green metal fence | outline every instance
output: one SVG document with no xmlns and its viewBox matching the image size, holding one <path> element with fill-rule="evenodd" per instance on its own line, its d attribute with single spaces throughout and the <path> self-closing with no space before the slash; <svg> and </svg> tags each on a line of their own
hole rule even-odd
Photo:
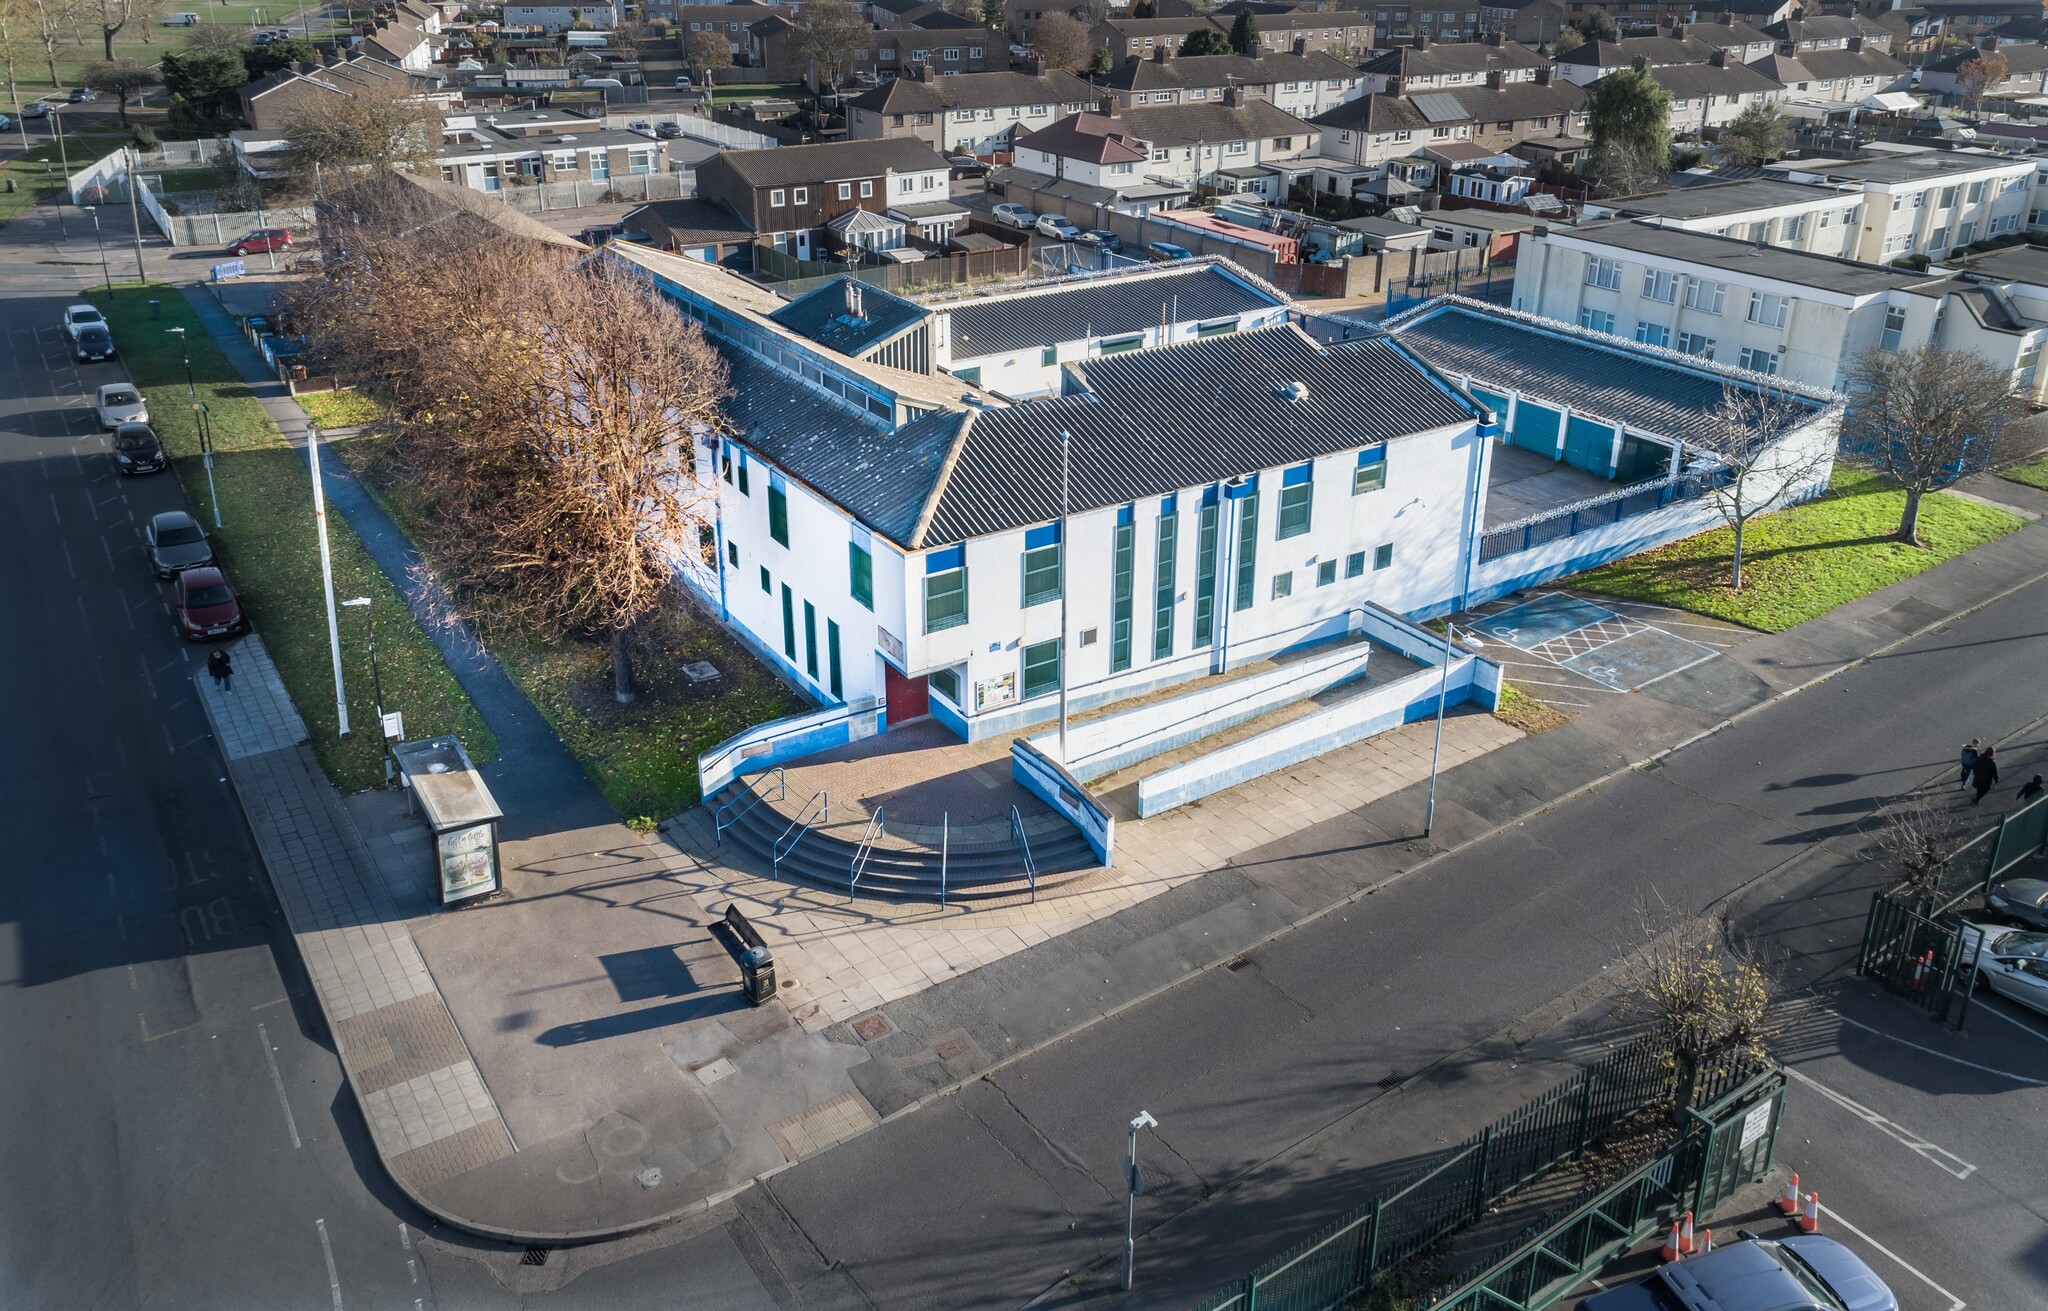
<svg viewBox="0 0 2048 1311">
<path fill-rule="evenodd" d="M 1398 1266 L 1439 1239 L 1473 1221 L 1507 1195 L 1601 1139 L 1613 1126 L 1645 1109 L 1671 1100 L 1674 1076 L 1668 1056 L 1647 1037 L 1614 1052 L 1437 1157 L 1380 1196 L 1200 1303 L 1196 1311 L 1320 1311 L 1369 1286 L 1375 1275 Z M 1724 1097 L 1758 1075 L 1756 1066 L 1719 1068 L 1702 1075 L 1696 1100 L 1703 1105 Z"/>
<path fill-rule="evenodd" d="M 1667 1225 L 1676 1214 L 1688 1210 L 1705 1215 L 1734 1192 L 1769 1173 L 1782 1112 L 1785 1075 L 1772 1068 L 1757 1074 L 1706 1110 L 1689 1113 L 1690 1131 L 1666 1152 L 1613 1183 L 1591 1190 L 1539 1233 L 1511 1241 L 1471 1266 L 1471 1273 L 1430 1305 L 1437 1311 L 1540 1311 L 1562 1298 L 1609 1261 Z"/>
</svg>

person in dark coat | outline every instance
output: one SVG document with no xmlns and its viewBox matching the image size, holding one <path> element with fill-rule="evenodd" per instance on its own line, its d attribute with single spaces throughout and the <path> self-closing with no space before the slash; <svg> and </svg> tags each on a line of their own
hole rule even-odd
<svg viewBox="0 0 2048 1311">
<path fill-rule="evenodd" d="M 2036 773 L 2033 778 L 2018 791 L 2017 801 L 2024 803 L 2042 795 L 2044 790 L 2048 790 L 2048 784 L 2044 784 L 2044 776 Z"/>
<path fill-rule="evenodd" d="M 1986 745 L 1978 755 L 1971 771 L 1971 779 L 1975 792 L 1972 805 L 1980 803 L 1998 781 L 1999 774 L 1995 757 L 1995 747 Z"/>
<path fill-rule="evenodd" d="M 1961 748 L 1958 759 L 1960 770 L 1959 786 L 1968 786 L 1972 780 L 1973 770 L 1977 759 L 1980 740 L 1973 738 Z"/>
<path fill-rule="evenodd" d="M 231 693 L 233 672 L 230 656 L 225 648 L 216 647 L 207 659 L 207 668 L 216 685 L 221 691 Z"/>
</svg>

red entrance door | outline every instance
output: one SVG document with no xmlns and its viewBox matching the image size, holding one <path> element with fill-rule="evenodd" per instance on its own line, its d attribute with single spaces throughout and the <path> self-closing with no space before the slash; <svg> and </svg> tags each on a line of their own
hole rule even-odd
<svg viewBox="0 0 2048 1311">
<path fill-rule="evenodd" d="M 886 715 L 887 725 L 892 727 L 929 714 L 929 693 L 927 677 L 907 678 L 884 660 Z"/>
</svg>

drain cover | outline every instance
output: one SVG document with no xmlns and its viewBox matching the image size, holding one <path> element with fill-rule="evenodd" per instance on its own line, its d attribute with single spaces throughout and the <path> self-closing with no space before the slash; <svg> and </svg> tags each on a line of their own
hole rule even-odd
<svg viewBox="0 0 2048 1311">
<path fill-rule="evenodd" d="M 527 1247 L 519 1263 L 524 1266 L 544 1266 L 547 1262 L 552 1249 L 545 1247 Z"/>
<path fill-rule="evenodd" d="M 851 1026 L 856 1034 L 865 1042 L 872 1042 L 893 1032 L 895 1027 L 878 1011 L 855 1021 Z"/>
</svg>

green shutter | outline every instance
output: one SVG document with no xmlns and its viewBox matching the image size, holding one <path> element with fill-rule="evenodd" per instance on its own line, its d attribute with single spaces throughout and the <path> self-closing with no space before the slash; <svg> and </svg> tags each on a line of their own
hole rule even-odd
<svg viewBox="0 0 2048 1311">
<path fill-rule="evenodd" d="M 805 660 L 806 671 L 814 681 L 818 676 L 819 670 L 816 616 L 815 606 L 806 600 L 803 604 Z"/>
<path fill-rule="evenodd" d="M 1152 659 L 1159 660 L 1171 655 L 1173 643 L 1178 514 L 1163 514 L 1159 520 L 1157 534 L 1155 598 L 1155 618 Z"/>
<path fill-rule="evenodd" d="M 1217 578 L 1219 523 L 1219 506 L 1206 504 L 1200 509 L 1197 539 L 1197 575 L 1193 617 L 1192 640 L 1195 647 L 1210 645 L 1214 637 L 1214 608 Z"/>
<path fill-rule="evenodd" d="M 1061 594 L 1061 545 L 1055 544 L 1026 550 L 1023 556 L 1023 605 L 1027 607 L 1058 599 Z"/>
<path fill-rule="evenodd" d="M 787 501 L 786 494 L 782 488 L 771 485 L 768 494 L 769 529 L 772 539 L 785 547 L 789 545 Z"/>
<path fill-rule="evenodd" d="M 1254 599 L 1259 495 L 1255 492 L 1241 501 L 1237 547 L 1236 573 L 1233 608 L 1240 611 L 1250 608 Z"/>
<path fill-rule="evenodd" d="M 1056 639 L 1024 648 L 1022 654 L 1023 697 L 1028 699 L 1057 689 L 1060 684 L 1060 642 Z"/>
<path fill-rule="evenodd" d="M 1113 543 L 1111 640 L 1111 673 L 1130 668 L 1133 624 L 1134 524 L 1122 523 L 1115 527 Z"/>
<path fill-rule="evenodd" d="M 1310 529 L 1312 484 L 1301 484 L 1282 488 L 1279 495 L 1278 514 L 1276 525 L 1276 539 L 1283 539 L 1307 533 Z"/>
<path fill-rule="evenodd" d="M 850 562 L 850 585 L 852 598 L 868 609 L 873 610 L 872 559 L 870 553 L 859 544 L 849 542 Z"/>
<path fill-rule="evenodd" d="M 792 661 L 796 659 L 796 646 L 793 593 L 788 585 L 784 584 L 781 588 L 781 601 L 783 636 L 783 646 L 786 657 Z"/>
<path fill-rule="evenodd" d="M 829 689 L 833 697 L 843 699 L 840 630 L 835 621 L 827 620 L 827 649 L 828 657 Z"/>
</svg>

